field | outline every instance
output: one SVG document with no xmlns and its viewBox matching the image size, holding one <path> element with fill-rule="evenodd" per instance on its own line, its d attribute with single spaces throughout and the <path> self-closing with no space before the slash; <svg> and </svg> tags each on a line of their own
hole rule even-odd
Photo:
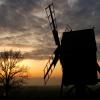
<svg viewBox="0 0 100 100">
<path fill-rule="evenodd" d="M 100 97 L 100 85 L 98 86 L 97 86 L 93 88 L 90 87 L 90 91 L 87 87 L 85 90 L 85 93 L 83 90 L 82 93 L 78 93 L 78 96 L 76 92 L 75 94 L 75 88 L 71 88 L 71 86 L 67 88 L 65 88 L 63 89 L 63 93 L 61 97 L 60 94 L 60 87 L 58 86 L 46 86 L 48 87 L 42 86 L 26 86 L 19 88 L 18 88 L 15 90 L 11 91 L 8 97 L 6 98 L 10 99 L 15 100 L 13 99 L 18 100 L 34 100 L 39 99 L 43 100 L 42 99 L 46 100 L 51 99 L 51 100 L 54 99 L 59 99 L 57 98 L 63 99 L 61 98 L 65 99 L 64 98 L 66 99 L 68 97 L 75 97 L 79 96 L 80 97 L 79 95 L 84 96 L 88 97 L 87 96 L 93 97 L 91 96 Z"/>
</svg>

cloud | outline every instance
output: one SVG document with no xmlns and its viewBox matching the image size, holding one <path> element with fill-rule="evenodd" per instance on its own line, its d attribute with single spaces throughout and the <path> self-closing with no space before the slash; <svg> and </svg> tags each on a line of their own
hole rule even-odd
<svg viewBox="0 0 100 100">
<path fill-rule="evenodd" d="M 47 30 L 46 28 L 49 28 L 46 25 L 47 22 L 45 17 L 43 18 L 42 14 L 45 13 L 44 10 L 46 3 L 47 5 L 49 1 L 52 1 L 50 0 L 15 0 L 6 0 L 5 3 L 0 6 L 0 22 L 1 27 L 4 27 L 11 31 L 13 30 L 16 31 L 24 31 L 28 30 L 28 31 L 33 29 L 38 31 L 38 32 Z M 70 24 L 73 29 L 82 28 L 83 26 L 85 27 L 91 25 L 96 25 L 97 27 L 96 31 L 97 30 L 99 30 L 98 25 L 99 27 L 98 19 L 99 21 L 100 15 L 99 11 L 100 5 L 100 1 L 96 0 L 95 1 L 93 0 L 83 1 L 85 0 L 63 0 L 63 3 L 62 0 L 55 0 L 54 2 L 56 11 L 58 12 L 57 19 L 58 25 L 60 28 L 65 27 L 66 24 Z M 39 16 L 36 15 L 37 13 L 41 15 L 41 16 L 37 15 Z M 42 18 L 40 17 L 42 16 Z M 43 28 L 44 26 L 45 28 Z M 85 22 L 87 23 L 84 23 Z"/>
<path fill-rule="evenodd" d="M 48 59 L 52 56 L 50 55 L 53 54 L 53 53 L 55 49 L 56 48 L 51 48 L 53 47 L 49 48 L 41 48 L 34 50 L 30 52 L 27 52 L 23 54 L 24 58 L 24 59 L 28 59 L 41 60 Z"/>
<path fill-rule="evenodd" d="M 44 9 L 50 2 L 51 4 L 51 0 L 4 0 L 2 3 L 1 0 L 0 1 L 0 36 L 1 34 L 0 40 L 0 44 L 8 45 L 9 46 L 14 45 L 17 47 L 24 47 L 24 45 L 28 45 L 33 47 L 33 50 L 28 52 L 26 52 L 25 56 L 27 59 L 29 54 L 29 58 L 36 59 L 46 59 L 53 53 L 55 46 L 54 39 L 48 23 Z M 89 28 L 94 25 L 96 26 L 95 30 L 96 38 L 97 36 L 99 40 L 100 38 L 100 22 L 99 24 L 100 16 L 100 1 L 98 0 L 86 0 L 88 1 L 82 0 L 62 0 L 55 0 L 54 2 L 56 14 L 57 24 L 58 26 L 59 36 L 63 34 L 60 34 L 65 30 L 66 25 L 69 24 L 73 30 L 83 29 L 85 28 Z"/>
<path fill-rule="evenodd" d="M 23 0 L 25 1 L 21 0 L 6 0 L 6 2 L 0 6 L 0 26 L 5 28 L 6 30 L 6 27 L 9 31 L 13 32 L 11 31 L 24 31 L 30 28 L 31 27 L 32 29 L 32 27 L 36 28 L 40 27 L 38 23 L 38 21 L 42 22 L 42 20 L 44 21 L 45 20 L 41 19 L 37 17 L 35 17 L 34 13 L 38 12 L 40 9 L 38 2 L 40 2 L 40 0 Z"/>
<path fill-rule="evenodd" d="M 99 29 L 100 23 L 98 23 L 98 22 L 100 18 L 100 11 L 99 13 L 100 5 L 100 1 L 98 0 L 93 1 L 95 0 L 86 0 L 88 1 L 80 0 L 76 0 L 78 1 L 74 3 L 73 6 L 69 6 L 71 5 L 65 1 L 65 3 L 64 8 L 62 5 L 62 14 L 57 16 L 61 16 L 58 20 L 60 19 L 59 28 L 62 24 L 63 27 L 65 27 L 67 23 L 68 24 L 72 27 L 73 30 L 88 28 L 89 28 L 94 25 L 96 26 L 95 32 L 96 30 L 96 35 L 99 35 L 100 31 L 100 27 Z M 60 9 L 59 10 L 60 12 Z"/>
</svg>

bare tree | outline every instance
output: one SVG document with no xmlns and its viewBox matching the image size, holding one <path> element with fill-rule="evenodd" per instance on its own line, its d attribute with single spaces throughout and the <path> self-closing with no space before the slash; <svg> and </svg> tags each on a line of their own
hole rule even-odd
<svg viewBox="0 0 100 100">
<path fill-rule="evenodd" d="M 19 62 L 23 60 L 23 58 L 21 52 L 17 51 L 13 51 L 11 50 L 9 51 L 5 51 L 0 53 L 0 83 L 4 90 L 6 97 L 8 94 L 9 90 L 13 87 L 20 86 L 18 85 L 23 85 L 25 76 L 27 75 L 27 72 L 26 67 L 22 66 L 20 66 Z"/>
</svg>

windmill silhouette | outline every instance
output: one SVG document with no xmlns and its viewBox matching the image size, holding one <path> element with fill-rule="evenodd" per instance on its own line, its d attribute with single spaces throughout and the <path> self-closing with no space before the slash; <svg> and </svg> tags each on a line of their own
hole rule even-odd
<svg viewBox="0 0 100 100">
<path fill-rule="evenodd" d="M 72 30 L 68 25 L 66 29 L 69 32 L 63 32 L 63 35 L 61 41 L 60 40 L 58 36 L 57 26 L 56 22 L 54 6 L 53 3 L 49 5 L 47 6 L 49 7 L 45 8 L 46 12 L 50 25 L 52 32 L 54 37 L 55 43 L 57 46 L 57 47 L 54 52 L 52 57 L 49 60 L 44 69 L 44 81 L 46 85 L 48 81 L 49 80 L 52 73 L 56 65 L 58 60 L 60 60 L 62 67 L 62 76 L 61 93 L 63 89 L 63 85 L 67 86 L 73 84 L 71 85 L 75 85 L 75 86 L 78 90 L 80 93 L 80 88 L 81 88 L 87 85 L 93 85 L 97 83 L 98 82 L 97 75 L 97 70 L 100 69 L 98 64 L 97 62 L 96 53 L 97 49 L 96 44 L 94 30 L 94 28 L 88 29 L 79 30 L 73 31 Z"/>
</svg>

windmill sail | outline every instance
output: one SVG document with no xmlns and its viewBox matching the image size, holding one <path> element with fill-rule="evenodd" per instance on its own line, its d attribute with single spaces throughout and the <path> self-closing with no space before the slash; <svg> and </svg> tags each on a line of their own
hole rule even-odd
<svg viewBox="0 0 100 100">
<path fill-rule="evenodd" d="M 55 12 L 53 3 L 51 4 L 46 8 L 45 9 L 47 16 L 47 17 L 49 21 L 50 26 L 54 37 L 55 43 L 57 46 L 60 46 L 60 43 L 58 35 L 57 27 L 55 15 Z"/>
<path fill-rule="evenodd" d="M 57 46 L 57 48 L 53 54 L 53 55 L 49 60 L 44 69 L 44 80 L 45 84 L 46 84 L 50 77 L 54 69 L 59 58 L 59 57 L 60 43 L 58 35 L 57 27 L 55 15 L 55 12 L 53 3 L 51 4 L 46 8 L 45 9 L 49 22 L 52 32 L 54 37 L 55 43 Z"/>
<path fill-rule="evenodd" d="M 57 48 L 50 59 L 49 60 L 44 69 L 44 80 L 45 84 L 46 84 L 50 77 L 56 65 L 59 58 L 59 48 Z"/>
</svg>

